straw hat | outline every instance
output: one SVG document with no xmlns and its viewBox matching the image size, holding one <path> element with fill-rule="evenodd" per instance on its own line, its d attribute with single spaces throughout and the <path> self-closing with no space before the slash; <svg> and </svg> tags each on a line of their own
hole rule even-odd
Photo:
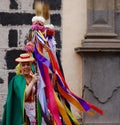
<svg viewBox="0 0 120 125">
<path fill-rule="evenodd" d="M 29 55 L 31 54 L 25 53 L 24 54 L 20 54 L 20 57 L 16 58 L 15 61 L 18 62 L 34 62 L 36 60 L 34 58 Z"/>
</svg>

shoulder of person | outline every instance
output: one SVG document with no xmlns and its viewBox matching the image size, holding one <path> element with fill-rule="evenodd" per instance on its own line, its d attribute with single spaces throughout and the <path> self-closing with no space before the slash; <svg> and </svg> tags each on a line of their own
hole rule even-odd
<svg viewBox="0 0 120 125">
<path fill-rule="evenodd" d="M 15 75 L 13 79 L 14 79 L 14 82 L 25 82 L 26 80 L 24 76 L 20 74 L 16 74 L 18 75 Z"/>
<path fill-rule="evenodd" d="M 26 80 L 24 76 L 19 74 L 20 75 L 15 75 L 13 83 L 14 88 L 17 92 L 18 89 L 18 91 L 22 89 L 23 91 L 25 89 L 26 85 Z"/>
</svg>

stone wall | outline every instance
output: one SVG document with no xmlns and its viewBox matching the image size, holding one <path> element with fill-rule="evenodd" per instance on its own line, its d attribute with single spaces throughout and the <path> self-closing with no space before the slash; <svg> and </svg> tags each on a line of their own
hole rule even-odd
<svg viewBox="0 0 120 125">
<path fill-rule="evenodd" d="M 18 65 L 14 61 L 15 58 L 18 57 L 19 54 L 23 52 L 24 40 L 25 42 L 26 36 L 31 26 L 31 18 L 35 15 L 34 13 L 33 6 L 34 0 L 1 0 L 0 3 L 0 60 L 1 58 L 0 65 L 0 118 L 1 120 L 3 110 L 3 106 L 5 102 L 7 92 L 8 88 L 8 82 L 15 73 L 15 66 Z M 50 0 L 49 2 L 50 6 L 50 23 L 52 23 L 55 27 L 56 31 L 57 51 L 57 52 L 60 58 L 61 46 L 61 3 L 62 5 L 61 0 L 56 0 L 54 3 L 54 0 Z"/>
<path fill-rule="evenodd" d="M 87 0 L 87 30 L 85 38 L 82 43 L 82 47 L 80 47 L 76 48 L 76 52 L 77 52 L 81 55 L 82 53 L 83 67 L 83 82 L 82 80 L 83 88 L 83 98 L 84 98 L 95 105 L 102 109 L 104 113 L 103 114 L 102 116 L 96 114 L 94 118 L 88 116 L 88 115 L 84 114 L 83 117 L 84 124 L 89 125 L 119 125 L 120 123 L 120 119 L 119 121 L 120 115 L 119 106 L 120 102 L 119 98 L 120 88 L 120 28 L 119 24 L 120 20 L 120 0 L 101 0 L 100 4 L 98 0 Z"/>
</svg>

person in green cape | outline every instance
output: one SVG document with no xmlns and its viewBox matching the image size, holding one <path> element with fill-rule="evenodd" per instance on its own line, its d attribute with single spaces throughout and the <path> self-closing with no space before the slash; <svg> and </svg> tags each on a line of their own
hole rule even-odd
<svg viewBox="0 0 120 125">
<path fill-rule="evenodd" d="M 17 73 L 12 79 L 9 84 L 8 89 L 8 93 L 5 105 L 4 106 L 4 111 L 2 121 L 2 125 L 36 125 L 36 118 L 35 101 L 35 96 L 36 90 L 35 86 L 38 79 L 38 78 L 37 74 L 33 74 L 31 70 L 31 65 L 35 60 L 34 58 L 29 55 L 31 54 L 25 53 L 23 54 L 21 54 L 21 56 L 14 60 L 19 63 L 20 70 L 18 75 Z M 25 122 L 28 121 L 29 119 L 29 123 Z M 27 121 L 25 115 L 26 117 L 27 115 Z"/>
</svg>

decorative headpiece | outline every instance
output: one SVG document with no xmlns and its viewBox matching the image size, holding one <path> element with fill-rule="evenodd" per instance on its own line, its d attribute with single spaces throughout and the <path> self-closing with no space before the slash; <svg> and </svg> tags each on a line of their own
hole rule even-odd
<svg viewBox="0 0 120 125">
<path fill-rule="evenodd" d="M 39 21 L 43 23 L 45 23 L 45 19 L 41 16 L 34 16 L 32 19 L 32 23 L 36 22 L 40 22 Z"/>
</svg>

